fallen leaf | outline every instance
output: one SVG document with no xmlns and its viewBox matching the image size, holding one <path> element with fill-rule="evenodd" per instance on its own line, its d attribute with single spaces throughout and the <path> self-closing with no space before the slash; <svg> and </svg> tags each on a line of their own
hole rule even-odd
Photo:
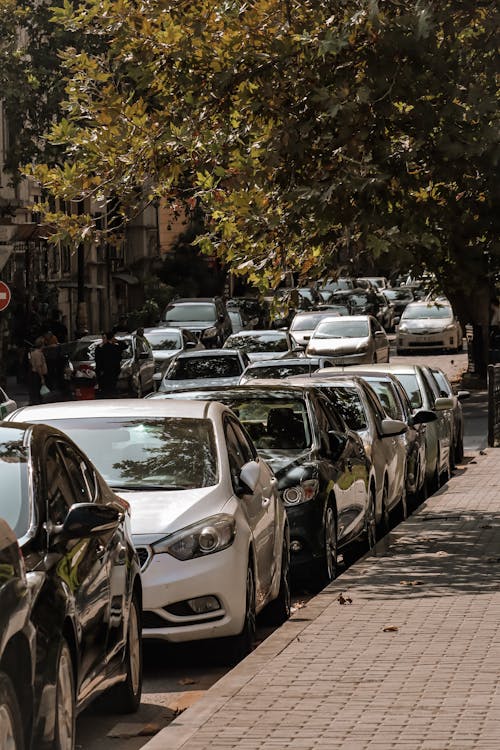
<svg viewBox="0 0 500 750">
<path fill-rule="evenodd" d="M 384 626 L 383 632 L 397 632 L 399 629 L 399 627 L 394 625 L 390 625 L 385 627 Z"/>
<path fill-rule="evenodd" d="M 158 733 L 161 727 L 157 724 L 153 723 L 148 723 L 144 724 L 136 722 L 134 723 L 121 722 L 116 725 L 108 732 L 107 736 L 113 738 L 127 739 L 129 738 L 143 736 L 152 736 Z"/>
<path fill-rule="evenodd" d="M 191 678 L 183 678 L 178 681 L 178 684 L 183 685 L 189 685 L 196 684 L 197 681 Z"/>
<path fill-rule="evenodd" d="M 442 557 L 449 556 L 449 553 L 448 553 L 444 551 L 438 551 L 436 554 L 437 557 Z"/>
<path fill-rule="evenodd" d="M 344 597 L 342 592 L 340 592 L 337 598 L 339 604 L 343 605 L 352 603 L 352 599 L 348 596 Z"/>
</svg>

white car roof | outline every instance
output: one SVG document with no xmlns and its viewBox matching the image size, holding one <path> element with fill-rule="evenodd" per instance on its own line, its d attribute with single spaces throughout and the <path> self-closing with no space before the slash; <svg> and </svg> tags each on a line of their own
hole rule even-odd
<svg viewBox="0 0 500 750">
<path fill-rule="evenodd" d="M 62 402 L 43 405 L 22 407 L 8 417 L 9 421 L 24 422 L 29 422 L 33 420 L 42 422 L 63 419 L 87 419 L 109 417 L 142 417 L 146 418 L 155 417 L 179 417 L 200 419 L 207 418 L 215 418 L 228 408 L 217 402 L 188 400 L 188 396 L 186 399 L 171 400 L 149 399 L 106 399 L 91 401 Z"/>
<path fill-rule="evenodd" d="M 372 364 L 365 364 L 353 365 L 353 368 L 359 373 L 366 371 L 367 373 L 371 371 L 379 373 L 387 372 L 395 375 L 402 374 L 413 374 L 420 369 L 420 365 L 400 363 L 376 363 Z M 333 376 L 337 370 L 344 372 L 349 368 L 343 370 L 339 367 L 329 367 L 327 368 L 323 368 L 316 371 L 316 376 L 324 374 L 326 377 L 330 372 Z"/>
<path fill-rule="evenodd" d="M 429 300 L 417 300 L 412 302 L 407 305 L 406 309 L 411 308 L 428 308 L 432 307 L 445 308 L 450 308 L 451 311 L 451 305 L 448 299 L 442 298 L 437 299 Z"/>
</svg>

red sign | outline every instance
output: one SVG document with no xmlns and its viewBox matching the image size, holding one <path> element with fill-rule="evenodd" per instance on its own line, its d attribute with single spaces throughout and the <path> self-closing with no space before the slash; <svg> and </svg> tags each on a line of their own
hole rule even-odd
<svg viewBox="0 0 500 750">
<path fill-rule="evenodd" d="M 0 281 L 0 311 L 6 309 L 9 304 L 11 300 L 11 293 L 9 288 L 4 282 Z"/>
</svg>

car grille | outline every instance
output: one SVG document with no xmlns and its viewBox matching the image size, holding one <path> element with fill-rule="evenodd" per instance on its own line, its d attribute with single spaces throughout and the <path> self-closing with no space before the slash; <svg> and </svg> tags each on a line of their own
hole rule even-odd
<svg viewBox="0 0 500 750">
<path fill-rule="evenodd" d="M 147 547 L 137 547 L 136 549 L 139 559 L 141 570 L 144 570 L 147 565 L 149 561 L 151 556 L 151 550 Z"/>
<path fill-rule="evenodd" d="M 445 346 L 444 341 L 436 340 L 429 342 L 420 341 L 416 342 L 410 342 L 409 345 L 410 347 L 419 348 L 425 348 L 426 346 L 439 347 L 443 347 Z"/>
</svg>

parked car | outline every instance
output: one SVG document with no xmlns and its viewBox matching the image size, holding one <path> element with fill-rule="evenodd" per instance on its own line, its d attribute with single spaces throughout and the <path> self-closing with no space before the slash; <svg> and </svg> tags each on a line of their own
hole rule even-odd
<svg viewBox="0 0 500 750">
<path fill-rule="evenodd" d="M 385 298 L 392 304 L 394 312 L 394 319 L 400 318 L 407 306 L 409 304 L 414 301 L 414 296 L 409 288 L 402 286 L 403 287 L 388 288 L 384 288 L 382 292 Z M 398 319 L 395 324 L 399 323 Z"/>
<path fill-rule="evenodd" d="M 383 276 L 375 276 L 373 277 L 360 277 L 356 280 L 358 284 L 365 282 L 381 290 L 389 287 L 390 286 L 389 282 L 387 278 Z"/>
<path fill-rule="evenodd" d="M 453 421 L 452 465 L 462 461 L 464 454 L 464 446 L 463 442 L 464 434 L 464 424 L 463 411 L 461 402 L 470 397 L 470 392 L 466 390 L 459 390 L 456 394 L 448 378 L 441 368 L 431 366 L 423 368 L 424 372 L 429 372 L 431 385 L 435 398 L 451 398 L 453 403 L 452 409 Z"/>
<path fill-rule="evenodd" d="M 17 408 L 16 402 L 8 397 L 5 391 L 0 387 L 0 420 L 2 420 L 5 416 L 13 411 Z"/>
<path fill-rule="evenodd" d="M 390 349 L 388 340 L 384 330 L 375 318 L 371 316 L 351 316 L 345 317 L 324 318 L 318 324 L 307 345 L 306 355 L 325 356 L 335 360 L 336 364 L 348 365 L 369 362 L 388 362 Z"/>
<path fill-rule="evenodd" d="M 339 552 L 347 551 L 360 540 L 374 544 L 374 485 L 371 466 L 360 438 L 349 430 L 329 400 L 311 383 L 298 386 L 272 381 L 265 384 L 248 384 L 235 388 L 205 389 L 187 393 L 177 392 L 164 397 L 217 401 L 228 405 L 238 417 L 252 438 L 259 454 L 273 468 L 287 513 L 290 530 L 291 562 L 293 575 L 319 589 L 335 577 Z"/>
<path fill-rule="evenodd" d="M 168 364 L 181 352 L 193 350 L 201 350 L 205 348 L 192 332 L 183 329 L 171 327 L 152 327 L 144 329 L 144 336 L 150 345 L 152 350 L 155 368 L 155 379 L 161 379 L 161 375 L 165 370 Z"/>
<path fill-rule="evenodd" d="M 50 426 L 4 422 L 0 427 L 0 484 L 8 490 L 0 494 L 0 514 L 12 527 L 19 543 L 27 573 L 29 592 L 30 621 L 34 630 L 34 662 L 29 663 L 30 651 L 16 648 L 12 665 L 24 683 L 27 670 L 32 669 L 30 685 L 33 692 L 23 720 L 32 727 L 32 747 L 74 748 L 75 716 L 104 691 L 111 710 L 125 713 L 137 711 L 140 703 L 142 680 L 142 656 L 140 635 L 142 591 L 138 556 L 132 544 L 128 504 L 112 492 L 87 458 L 68 437 Z M 58 407 L 88 409 L 88 404 L 60 403 L 41 407 L 49 414 Z M 29 408 L 14 413 L 18 420 L 21 411 L 24 419 L 36 421 L 38 415 Z"/>
<path fill-rule="evenodd" d="M 225 305 L 221 297 L 213 297 L 209 298 L 182 298 L 171 302 L 166 308 L 162 317 L 162 323 L 191 331 L 201 342 L 206 348 L 220 348 L 232 331 L 231 322 Z"/>
<path fill-rule="evenodd" d="M 15 534 L 5 520 L 0 517 L 0 749 L 5 750 L 20 750 L 31 747 L 34 698 L 33 687 L 34 681 L 33 666 L 36 660 L 35 628 L 30 620 L 31 607 L 29 587 L 27 583 L 24 564 Z M 0 465 L 3 460 L 0 453 Z"/>
<path fill-rule="evenodd" d="M 230 318 L 233 333 L 239 333 L 240 331 L 248 329 L 253 327 L 250 322 L 243 310 L 235 307 L 228 307 L 228 314 Z"/>
<path fill-rule="evenodd" d="M 240 310 L 248 322 L 250 327 L 256 329 L 260 329 L 269 327 L 269 304 L 263 299 L 255 297 L 232 297 L 225 303 L 228 311 L 236 309 Z M 233 327 L 233 333 L 237 331 Z"/>
<path fill-rule="evenodd" d="M 327 309 L 315 311 L 304 311 L 296 313 L 290 325 L 289 331 L 297 345 L 306 348 L 307 344 L 317 325 L 321 320 L 330 317 L 336 317 L 336 313 L 333 309 L 327 308 Z"/>
<path fill-rule="evenodd" d="M 324 357 L 303 357 L 258 361 L 249 364 L 244 371 L 239 381 L 239 385 L 258 379 L 282 379 L 293 375 L 308 374 L 320 368 L 334 366 L 334 361 Z"/>
<path fill-rule="evenodd" d="M 300 350 L 293 338 L 287 331 L 271 330 L 249 330 L 233 334 L 228 338 L 223 348 L 228 349 L 238 350 L 246 354 L 250 362 L 288 356 Z"/>
<path fill-rule="evenodd" d="M 426 495 L 426 454 L 425 433 L 427 424 L 436 421 L 437 417 L 434 411 L 424 409 L 414 410 L 406 392 L 397 378 L 390 373 L 384 373 L 373 371 L 366 372 L 353 366 L 349 371 L 349 376 L 360 376 L 368 383 L 376 394 L 385 412 L 390 418 L 402 421 L 407 425 L 408 429 L 404 436 L 406 447 L 406 488 L 407 496 L 413 499 L 423 499 Z M 315 380 L 332 376 L 339 374 L 337 370 L 319 370 L 312 375 Z"/>
<path fill-rule="evenodd" d="M 463 347 L 463 335 L 461 326 L 447 299 L 438 300 L 420 301 L 409 303 L 402 314 L 396 333 L 396 346 L 398 354 L 403 354 L 418 349 L 433 350 L 437 349 L 456 352 L 461 351 Z"/>
<path fill-rule="evenodd" d="M 131 504 L 133 537 L 142 565 L 143 601 L 143 637 L 178 642 L 228 637 L 227 648 L 239 657 L 249 651 L 254 640 L 256 615 L 267 606 L 275 622 L 282 622 L 290 615 L 289 538 L 286 516 L 273 475 L 265 461 L 259 458 L 250 438 L 233 413 L 220 403 L 157 400 L 140 401 L 114 400 L 24 408 L 18 416 L 31 422 L 44 421 L 61 428 L 92 458 L 106 480 Z"/>
<path fill-rule="evenodd" d="M 407 508 L 406 487 L 406 455 L 405 434 L 409 428 L 403 421 L 389 418 L 375 392 L 367 382 L 359 377 L 340 373 L 336 377 L 327 370 L 322 373 L 324 379 L 315 374 L 314 381 L 328 397 L 349 428 L 357 432 L 363 442 L 365 451 L 374 468 L 376 494 L 375 517 L 381 536 L 388 531 L 390 514 L 398 513 L 401 518 L 406 517 Z M 299 376 L 288 379 L 292 383 L 305 385 L 307 381 Z"/>
<path fill-rule="evenodd" d="M 236 385 L 249 362 L 247 355 L 238 349 L 220 349 L 191 352 L 186 352 L 179 355 L 171 362 L 163 376 L 158 391 L 163 392 L 169 392 L 175 390 L 185 390 L 191 388 L 199 388 L 205 386 Z"/>
<path fill-rule="evenodd" d="M 453 419 L 452 415 L 453 401 L 450 397 L 436 397 L 430 383 L 430 378 L 421 366 L 414 364 L 392 364 L 364 365 L 356 368 L 357 370 L 390 372 L 397 377 L 409 397 L 414 413 L 421 409 L 435 411 L 438 420 L 427 424 L 425 432 L 426 452 L 426 474 L 427 492 L 434 492 L 444 480 L 448 479 L 451 473 L 453 436 Z"/>
<path fill-rule="evenodd" d="M 124 333 L 116 335 L 116 339 L 125 345 L 121 355 L 121 368 L 117 383 L 117 393 L 141 397 L 155 388 L 153 379 L 155 368 L 153 353 L 150 344 L 142 334 L 136 332 L 131 334 Z M 100 336 L 90 335 L 64 345 L 72 367 L 72 389 L 77 399 L 81 397 L 79 390 L 83 388 L 93 388 L 95 384 L 95 352 L 102 340 Z"/>
<path fill-rule="evenodd" d="M 355 284 L 354 279 L 347 277 L 339 277 L 336 279 L 328 278 L 324 284 L 323 283 L 323 288 L 332 291 L 330 292 L 341 291 L 347 291 L 351 290 L 355 288 Z"/>
</svg>

